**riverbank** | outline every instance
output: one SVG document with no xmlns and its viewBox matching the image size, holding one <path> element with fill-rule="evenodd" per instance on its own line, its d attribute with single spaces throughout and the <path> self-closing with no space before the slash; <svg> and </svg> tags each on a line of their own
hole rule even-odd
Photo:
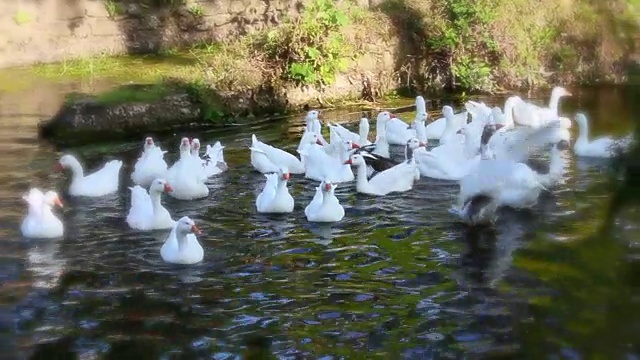
<svg viewBox="0 0 640 360">
<path fill-rule="evenodd" d="M 179 89 L 177 95 L 187 94 L 198 110 L 190 123 L 214 124 L 233 118 L 297 111 L 304 106 L 326 107 L 347 99 L 372 101 L 398 90 L 427 94 L 435 91 L 460 92 L 494 92 L 540 88 L 558 84 L 619 83 L 626 81 L 626 69 L 634 50 L 633 30 L 637 28 L 636 8 L 622 0 L 599 6 L 583 0 L 566 1 L 560 4 L 550 1 L 536 2 L 525 0 L 515 2 L 499 1 L 386 0 L 367 7 L 356 4 L 310 0 L 298 15 L 280 18 L 276 25 L 253 30 L 226 40 L 200 42 L 179 48 L 161 48 L 153 56 L 90 57 L 37 66 L 27 71 L 46 79 L 91 78 L 111 78 L 114 84 L 145 83 L 146 93 L 138 94 L 130 88 L 115 87 L 91 100 L 108 107 L 144 102 L 162 102 L 167 89 Z M 516 22 L 507 21 L 514 13 L 525 14 Z M 71 99 L 81 98 L 85 104 L 89 94 L 73 95 Z"/>
</svg>

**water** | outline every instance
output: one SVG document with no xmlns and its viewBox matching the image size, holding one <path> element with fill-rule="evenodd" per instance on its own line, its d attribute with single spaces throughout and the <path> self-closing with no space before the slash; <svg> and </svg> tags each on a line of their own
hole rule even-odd
<svg viewBox="0 0 640 360">
<path fill-rule="evenodd" d="M 31 186 L 63 189 L 65 178 L 51 170 L 60 153 L 36 138 L 36 121 L 57 109 L 50 89 L 43 89 L 28 103 L 25 94 L 0 95 L 0 183 L 0 351 L 2 359 L 23 358 L 35 350 L 58 355 L 71 350 L 86 360 L 110 352 L 110 358 L 132 358 L 132 352 L 115 354 L 124 347 L 145 358 L 236 359 L 243 353 L 248 335 L 270 336 L 272 352 L 279 358 L 366 358 L 443 359 L 505 357 L 567 359 L 593 358 L 638 359 L 637 300 L 631 296 L 635 281 L 627 271 L 638 262 L 639 214 L 636 208 L 625 212 L 612 236 L 589 239 L 602 219 L 609 196 L 608 162 L 571 160 L 564 185 L 543 196 L 533 211 L 505 211 L 496 231 L 470 231 L 455 222 L 447 212 L 457 192 L 456 184 L 422 178 L 411 193 L 375 198 L 356 194 L 353 183 L 340 185 L 336 192 L 347 212 L 343 222 L 331 225 L 309 224 L 302 211 L 313 195 L 315 184 L 296 175 L 289 186 L 296 201 L 294 214 L 277 216 L 256 214 L 254 202 L 265 178 L 250 168 L 248 147 L 251 133 L 268 143 L 294 150 L 303 126 L 300 118 L 233 128 L 217 133 L 196 134 L 203 144 L 219 140 L 226 146 L 225 154 L 230 170 L 211 182 L 209 198 L 186 203 L 164 196 L 165 205 L 176 218 L 189 214 L 201 228 L 206 260 L 195 266 L 167 265 L 158 254 L 166 233 L 142 233 L 130 230 L 124 221 L 129 205 L 129 176 L 140 149 L 139 142 L 69 149 L 82 157 L 90 170 L 114 157 L 125 160 L 120 193 L 103 199 L 77 200 L 64 195 L 63 217 L 67 232 L 63 240 L 24 241 L 17 230 L 25 209 L 19 196 Z M 594 122 L 594 132 L 622 134 L 630 129 L 625 89 L 583 90 L 563 105 L 567 114 L 583 108 Z M 173 162 L 181 135 L 158 140 Z M 326 119 L 359 119 L 358 112 L 338 111 L 324 113 Z"/>
</svg>

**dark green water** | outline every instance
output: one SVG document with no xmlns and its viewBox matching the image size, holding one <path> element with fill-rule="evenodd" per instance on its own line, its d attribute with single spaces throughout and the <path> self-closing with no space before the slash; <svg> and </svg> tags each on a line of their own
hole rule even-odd
<svg viewBox="0 0 640 360">
<path fill-rule="evenodd" d="M 639 259 L 640 211 L 632 208 L 618 218 L 613 234 L 589 239 L 601 223 L 610 194 L 608 162 L 571 159 L 564 184 L 542 197 L 533 211 L 505 211 L 496 231 L 471 231 L 455 223 L 447 211 L 457 192 L 456 184 L 422 178 L 412 192 L 380 198 L 356 194 L 353 183 L 340 185 L 336 191 L 347 212 L 343 221 L 333 225 L 308 224 L 302 211 L 313 195 L 315 184 L 296 175 L 289 186 L 297 204 L 293 215 L 267 216 L 255 212 L 254 200 L 265 178 L 250 168 L 248 147 L 251 133 L 274 145 L 295 149 L 302 127 L 301 118 L 228 129 L 219 133 L 196 134 L 203 144 L 221 140 L 230 170 L 211 182 L 209 198 L 185 203 L 166 197 L 163 201 L 175 218 L 191 215 L 203 231 L 200 241 L 205 249 L 205 260 L 199 265 L 184 267 L 164 264 L 159 255 L 164 233 L 150 235 L 129 230 L 124 220 L 129 207 L 129 176 L 141 144 L 135 143 L 76 149 L 90 169 L 116 156 L 125 160 L 120 193 L 109 198 L 78 201 L 65 196 L 62 215 L 67 231 L 64 240 L 26 241 L 20 237 L 19 224 L 26 208 L 19 196 L 31 186 L 63 188 L 64 178 L 50 170 L 60 154 L 36 139 L 35 124 L 56 109 L 45 88 L 40 98 L 31 94 L 0 94 L 0 285 L 0 359 L 22 359 L 35 350 L 46 352 L 43 360 L 72 351 L 82 358 L 143 359 L 235 359 L 240 357 L 251 334 L 269 336 L 272 353 L 283 359 L 458 359 L 462 358 L 639 359 L 637 281 L 627 271 Z M 631 128 L 625 89 L 573 90 L 575 96 L 562 104 L 565 115 L 582 108 L 592 118 L 594 133 L 625 133 Z M 159 140 L 171 162 L 176 158 L 179 139 L 183 134 Z M 345 111 L 325 112 L 326 119 L 358 121 L 359 113 Z M 483 100 L 502 105 L 502 98 Z"/>
</svg>

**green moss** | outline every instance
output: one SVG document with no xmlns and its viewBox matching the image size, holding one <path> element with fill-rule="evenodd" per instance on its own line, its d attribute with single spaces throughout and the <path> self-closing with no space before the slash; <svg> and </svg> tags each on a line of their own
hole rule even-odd
<svg viewBox="0 0 640 360">
<path fill-rule="evenodd" d="M 114 88 L 108 91 L 91 96 L 97 103 L 104 105 L 114 105 L 126 103 L 153 103 L 158 101 L 175 91 L 175 87 L 162 83 L 147 85 L 127 85 Z M 67 103 L 73 102 L 88 96 L 87 94 L 77 93 L 69 93 L 66 98 Z"/>
<path fill-rule="evenodd" d="M 32 21 L 31 15 L 26 11 L 21 9 L 16 12 L 16 13 L 13 17 L 14 20 L 16 24 L 21 25 L 26 24 Z"/>
</svg>

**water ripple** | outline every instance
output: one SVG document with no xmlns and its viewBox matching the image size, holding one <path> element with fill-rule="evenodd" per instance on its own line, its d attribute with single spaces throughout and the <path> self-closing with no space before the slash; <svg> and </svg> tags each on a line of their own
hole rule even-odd
<svg viewBox="0 0 640 360">
<path fill-rule="evenodd" d="M 9 166 L 2 176 L 6 186 L 0 193 L 3 205 L 0 273 L 3 289 L 0 323 L 14 323 L 17 330 L 11 343 L 0 341 L 0 346 L 20 353 L 38 343 L 69 337 L 85 357 L 126 347 L 127 341 L 149 348 L 159 358 L 168 358 L 173 354 L 190 354 L 198 358 L 239 359 L 248 335 L 270 335 L 273 351 L 281 358 L 304 358 L 335 359 L 361 356 L 384 357 L 394 354 L 405 359 L 474 357 L 483 354 L 515 354 L 522 339 L 519 320 L 530 316 L 521 304 L 527 296 L 513 296 L 501 288 L 507 280 L 529 281 L 514 269 L 515 260 L 537 263 L 522 252 L 531 244 L 547 243 L 570 244 L 578 241 L 583 227 L 607 198 L 605 181 L 607 164 L 581 161 L 572 162 L 564 185 L 543 198 L 533 212 L 505 211 L 496 231 L 471 231 L 453 222 L 448 210 L 458 191 L 456 183 L 422 178 L 411 192 L 379 198 L 356 193 L 354 184 L 340 184 L 335 192 L 345 208 L 346 216 L 339 224 L 308 223 L 302 211 L 314 195 L 316 183 L 295 175 L 290 187 L 296 201 L 294 213 L 285 215 L 256 214 L 254 201 L 263 186 L 264 177 L 250 169 L 247 146 L 254 131 L 262 140 L 293 149 L 302 125 L 297 119 L 293 127 L 289 122 L 264 123 L 230 132 L 200 134 L 202 143 L 220 139 L 231 170 L 208 182 L 210 193 L 207 199 L 185 202 L 165 196 L 164 203 L 175 217 L 192 216 L 204 233 L 199 239 L 205 249 L 205 261 L 193 266 L 164 264 L 158 253 L 168 231 L 147 233 L 130 230 L 124 221 L 129 205 L 129 191 L 124 185 L 118 194 L 100 199 L 76 199 L 64 196 L 65 207 L 62 214 L 68 232 L 62 240 L 41 242 L 23 241 L 16 230 L 24 206 L 17 195 L 31 186 L 63 188 L 65 177 L 49 172 L 59 154 L 44 145 L 35 149 L 27 139 L 16 140 L 21 146 L 7 151 L 0 160 Z M 107 158 L 122 157 L 126 163 L 122 179 L 126 183 L 138 150 L 138 143 L 126 143 L 113 148 L 87 149 L 82 152 L 89 168 L 99 165 Z M 177 138 L 159 139 L 174 160 Z M 628 232 L 638 233 L 637 222 L 619 220 Z M 15 166 L 15 159 L 28 152 L 28 167 Z M 637 242 L 628 257 L 638 259 Z M 393 148 L 394 156 L 403 157 L 401 150 Z M 543 240 L 533 238 L 543 233 Z"/>
</svg>

